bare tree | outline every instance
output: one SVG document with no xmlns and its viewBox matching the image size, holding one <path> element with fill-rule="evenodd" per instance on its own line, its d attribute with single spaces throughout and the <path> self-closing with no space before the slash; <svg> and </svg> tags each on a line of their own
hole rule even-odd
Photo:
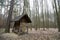
<svg viewBox="0 0 60 40">
<path fill-rule="evenodd" d="M 8 32 L 9 34 L 10 30 L 10 25 L 12 17 L 13 8 L 14 4 L 14 0 L 11 0 L 10 4 L 10 8 L 8 14 L 7 22 L 5 32 Z"/>
<path fill-rule="evenodd" d="M 54 0 L 55 7 L 57 18 L 57 20 L 58 30 L 60 33 L 60 15 L 57 9 L 57 7 L 56 0 Z"/>
</svg>

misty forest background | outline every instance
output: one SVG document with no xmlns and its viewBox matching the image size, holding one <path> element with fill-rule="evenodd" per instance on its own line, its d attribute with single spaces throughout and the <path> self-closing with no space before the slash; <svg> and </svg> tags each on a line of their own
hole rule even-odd
<svg viewBox="0 0 60 40">
<path fill-rule="evenodd" d="M 30 18 L 32 21 L 31 25 L 30 23 L 30 28 L 36 28 L 34 29 L 41 28 L 58 28 L 59 30 L 57 31 L 60 31 L 60 0 L 0 0 L 0 28 L 4 27 L 4 29 L 5 27 L 8 31 L 9 29 L 13 24 L 12 22 L 11 24 L 11 20 L 15 18 L 17 16 L 27 13 Z"/>
</svg>

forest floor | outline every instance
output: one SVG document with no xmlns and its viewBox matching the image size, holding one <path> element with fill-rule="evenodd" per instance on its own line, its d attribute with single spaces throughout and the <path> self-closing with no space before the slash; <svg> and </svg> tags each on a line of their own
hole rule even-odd
<svg viewBox="0 0 60 40">
<path fill-rule="evenodd" d="M 37 31 L 33 29 L 31 30 L 29 30 L 28 34 L 21 35 L 17 35 L 17 34 L 10 32 L 12 33 L 2 33 L 4 32 L 0 33 L 0 40 L 60 40 L 60 33 L 56 30 L 58 29 L 48 29 L 50 30 L 46 29 L 44 32 L 42 29 L 38 29 Z M 1 31 L 0 30 L 0 32 L 1 32 Z"/>
</svg>

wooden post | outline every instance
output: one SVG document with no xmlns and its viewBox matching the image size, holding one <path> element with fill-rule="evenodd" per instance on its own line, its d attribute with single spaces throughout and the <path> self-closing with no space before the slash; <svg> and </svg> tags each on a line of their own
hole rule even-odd
<svg viewBox="0 0 60 40">
<path fill-rule="evenodd" d="M 20 27 L 19 25 L 18 31 L 18 35 L 20 35 Z"/>
<path fill-rule="evenodd" d="M 27 34 L 28 32 L 28 26 L 26 26 L 27 28 Z"/>
</svg>

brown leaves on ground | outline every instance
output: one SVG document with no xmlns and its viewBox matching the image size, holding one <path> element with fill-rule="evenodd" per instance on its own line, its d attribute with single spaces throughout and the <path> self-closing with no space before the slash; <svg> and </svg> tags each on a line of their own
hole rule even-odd
<svg viewBox="0 0 60 40">
<path fill-rule="evenodd" d="M 38 31 L 32 30 L 31 32 L 30 30 L 28 34 L 18 35 L 14 33 L 6 33 L 0 34 L 0 40 L 60 40 L 60 33 L 58 32 L 52 31 L 46 30 L 48 31 L 36 30 Z"/>
</svg>

